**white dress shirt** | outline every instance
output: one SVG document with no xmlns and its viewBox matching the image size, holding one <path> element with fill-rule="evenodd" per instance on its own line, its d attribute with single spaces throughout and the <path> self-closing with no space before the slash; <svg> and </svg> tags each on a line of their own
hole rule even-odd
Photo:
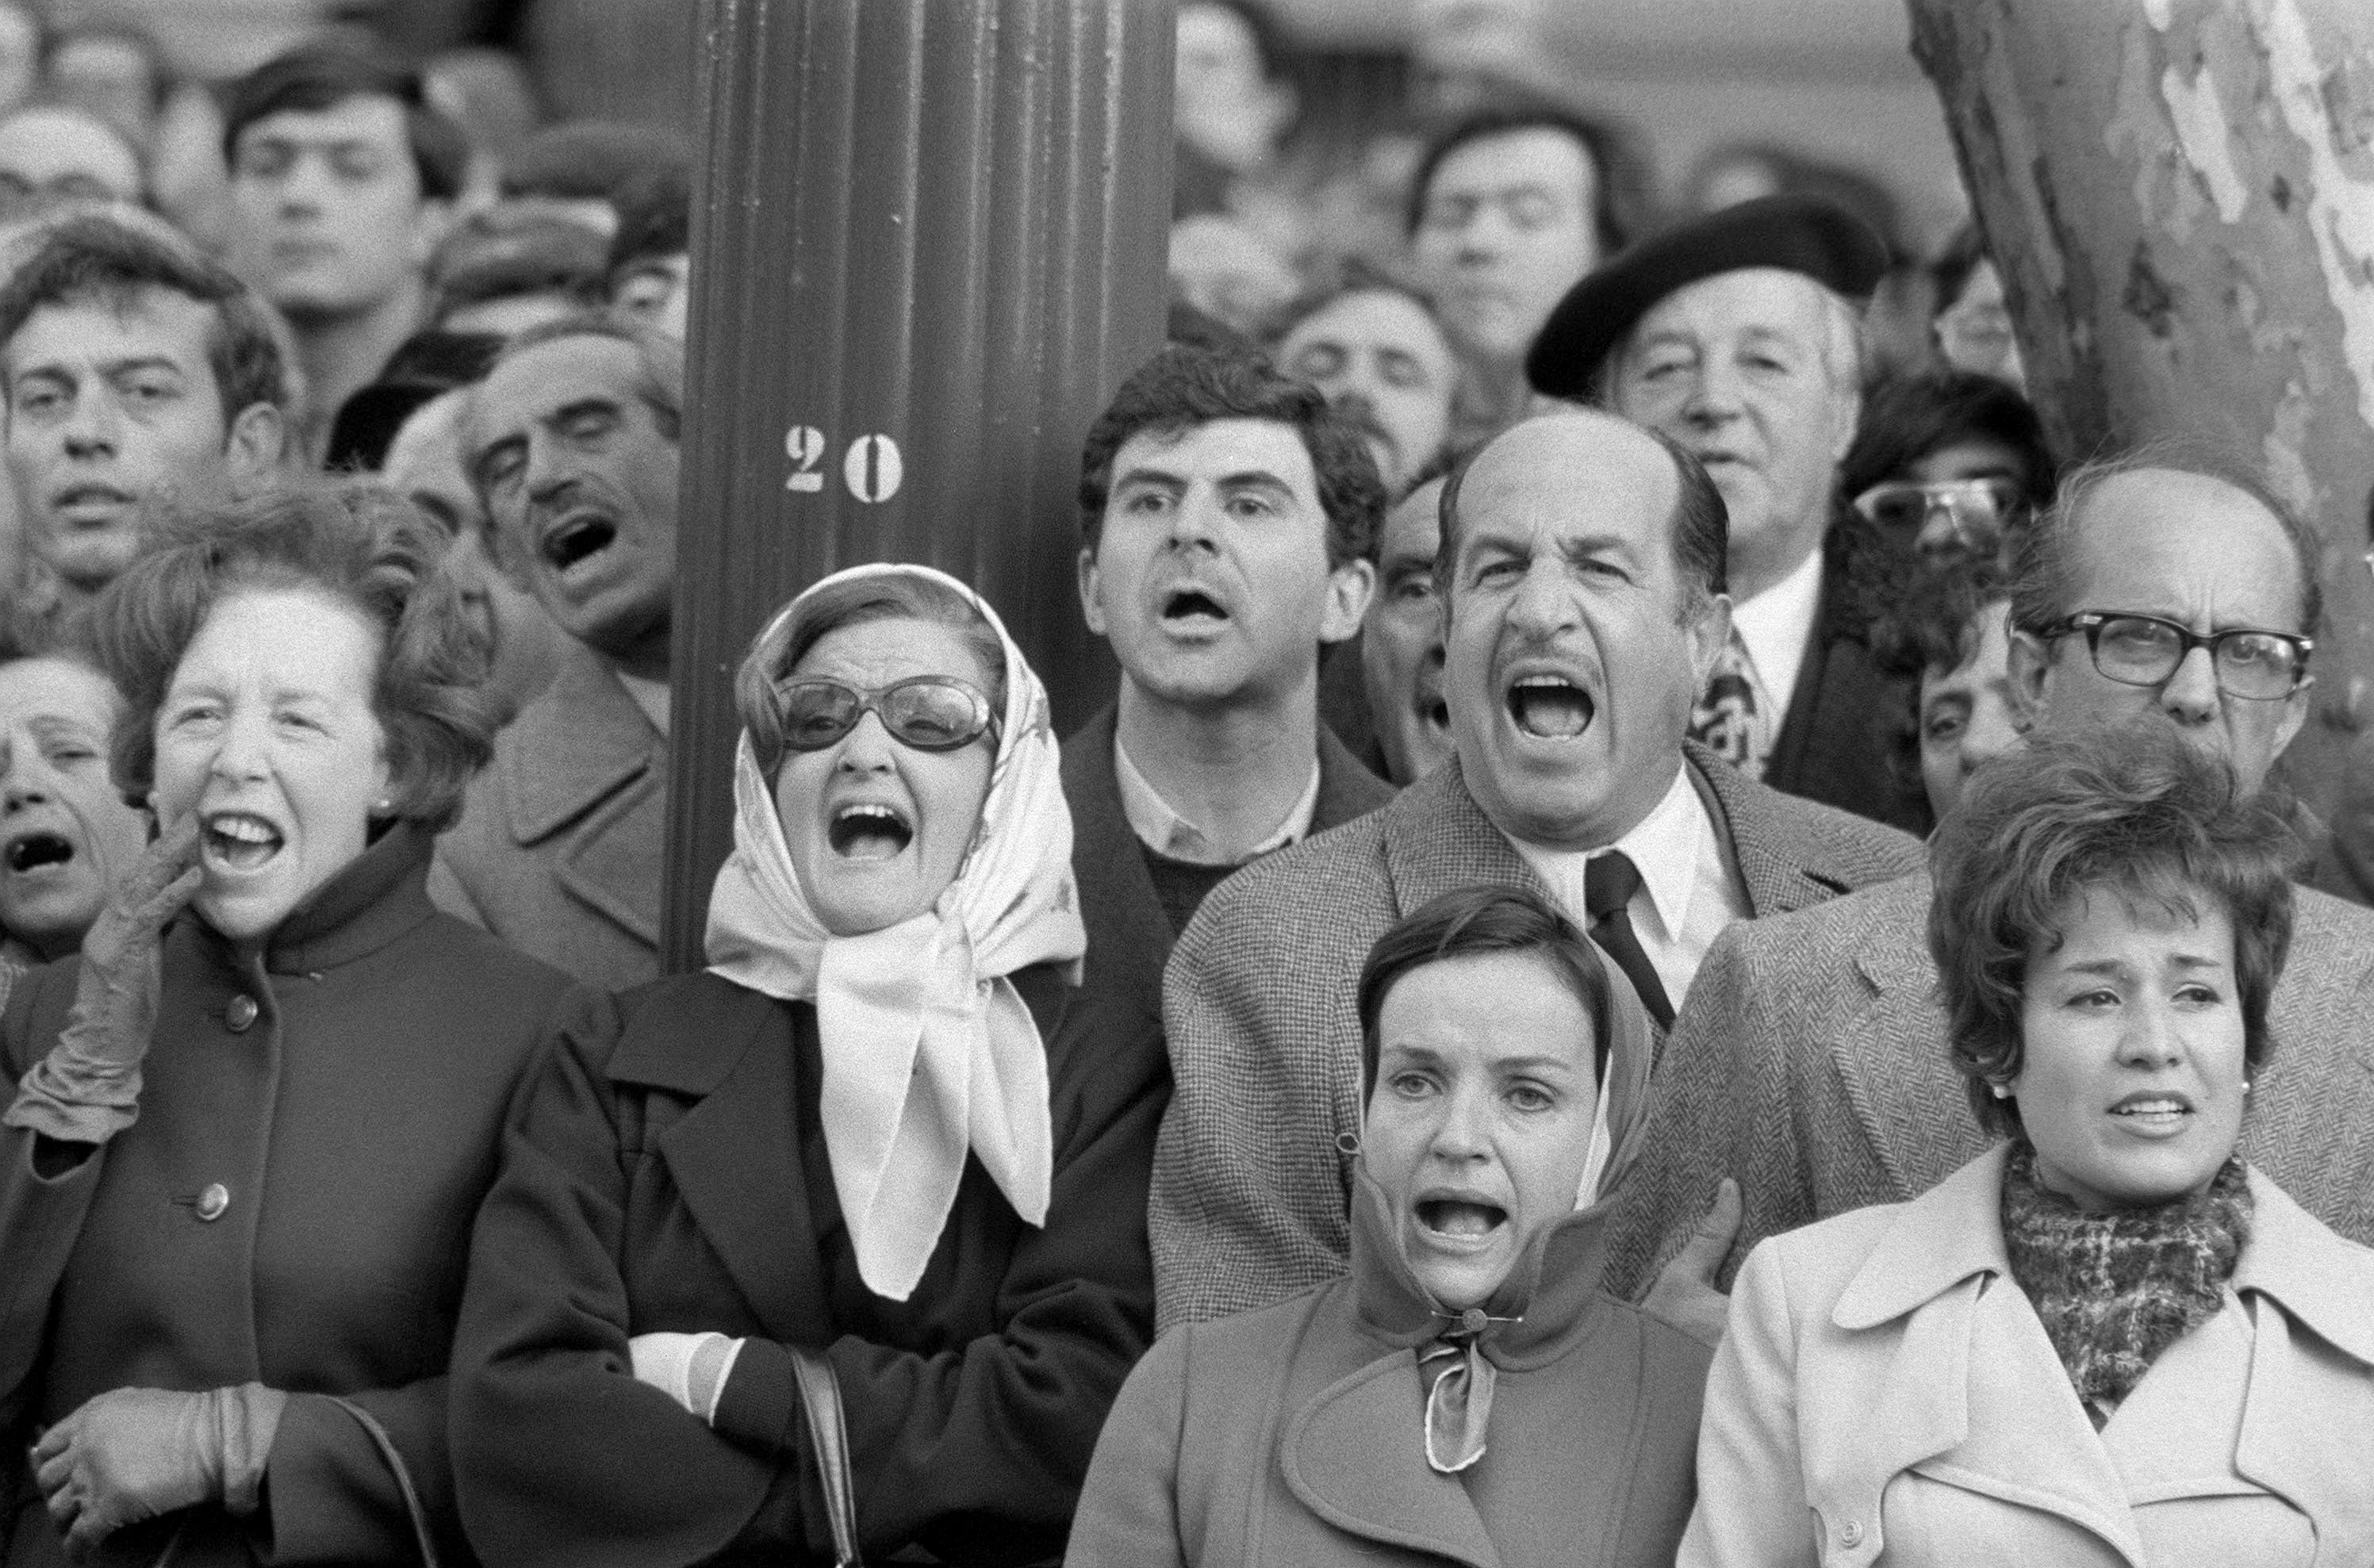
<svg viewBox="0 0 2374 1568">
<path fill-rule="evenodd" d="M 1816 546 L 1798 567 L 1764 591 L 1733 605 L 1731 620 L 1755 667 L 1755 673 L 1772 705 L 1771 730 L 1776 736 L 1789 708 L 1819 611 L 1824 553 Z"/>
<path fill-rule="evenodd" d="M 1649 814 L 1613 845 L 1592 850 L 1564 850 L 1511 839 L 1516 848 L 1543 877 L 1572 920 L 1587 930 L 1590 923 L 1585 891 L 1585 869 L 1590 860 L 1613 848 L 1625 852 L 1640 874 L 1640 885 L 1626 907 L 1635 934 L 1677 1012 L 1710 945 L 1728 925 L 1750 913 L 1744 889 L 1735 883 L 1708 811 L 1686 766 L 1677 767 L 1673 784 Z"/>
<path fill-rule="evenodd" d="M 1299 800 L 1274 831 L 1241 858 L 1223 853 L 1205 830 L 1183 817 L 1160 795 L 1130 760 L 1117 735 L 1114 744 L 1114 767 L 1124 817 L 1140 841 L 1161 855 L 1181 862 L 1205 866 L 1241 863 L 1299 840 L 1308 834 L 1314 816 L 1321 780 L 1320 767 L 1314 754 L 1310 779 Z"/>
</svg>

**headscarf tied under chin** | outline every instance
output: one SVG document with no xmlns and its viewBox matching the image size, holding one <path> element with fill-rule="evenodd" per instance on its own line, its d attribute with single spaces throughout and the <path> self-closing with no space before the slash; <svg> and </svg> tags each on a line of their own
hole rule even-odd
<svg viewBox="0 0 2374 1568">
<path fill-rule="evenodd" d="M 705 944 L 711 973 L 772 997 L 815 1000 L 822 1053 L 821 1118 L 837 1193 L 866 1287 L 889 1300 L 907 1300 L 925 1270 L 954 1202 L 968 1152 L 976 1154 L 1017 1212 L 1034 1226 L 1045 1223 L 1053 1158 L 1045 1051 L 1032 1015 L 1006 976 L 1039 963 L 1064 962 L 1075 983 L 1087 942 L 1071 868 L 1072 824 L 1059 782 L 1059 755 L 1043 687 L 989 605 L 955 579 L 923 567 L 876 565 L 849 568 L 813 586 L 776 618 L 778 626 L 820 588 L 867 576 L 923 578 L 955 590 L 982 615 L 1004 649 L 1005 697 L 999 747 L 980 824 L 958 874 L 929 911 L 887 929 L 847 938 L 829 933 L 797 883 L 770 783 L 761 775 L 746 731 L 737 745 L 735 847 L 714 883 Z"/>
</svg>

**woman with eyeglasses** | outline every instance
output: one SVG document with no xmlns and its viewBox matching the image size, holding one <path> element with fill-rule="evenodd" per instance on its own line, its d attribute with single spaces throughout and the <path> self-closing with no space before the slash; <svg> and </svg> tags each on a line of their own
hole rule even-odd
<svg viewBox="0 0 2374 1568">
<path fill-rule="evenodd" d="M 1036 1562 L 1059 1553 L 1100 1422 L 1150 1334 L 1152 1282 L 1144 1217 L 1154 1136 L 1168 1096 L 1168 1068 L 1154 1030 L 1076 984 L 1085 946 L 1045 692 L 986 603 L 953 579 L 921 567 L 865 566 L 826 578 L 761 632 L 737 674 L 736 848 L 714 885 L 703 973 L 574 1001 L 511 1113 L 500 1176 L 478 1220 L 454 1361 L 454 1440 L 463 1520 L 482 1559 L 512 1566 L 885 1559 Z"/>
<path fill-rule="evenodd" d="M 2010 544 L 2018 528 L 2050 501 L 2056 476 L 2036 413 L 2018 391 L 1993 377 L 1954 370 L 1884 381 L 1868 395 L 1856 438 L 1840 464 L 1839 494 L 1852 510 L 1854 532 L 1888 560 L 1914 560 L 1930 568 L 1980 557 L 2008 561 Z"/>
</svg>

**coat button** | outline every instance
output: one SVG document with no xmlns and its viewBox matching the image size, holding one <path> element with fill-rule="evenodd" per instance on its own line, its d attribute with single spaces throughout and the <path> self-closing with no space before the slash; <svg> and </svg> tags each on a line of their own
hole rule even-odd
<svg viewBox="0 0 2374 1568">
<path fill-rule="evenodd" d="M 1863 1528 L 1859 1521 L 1851 1519 L 1845 1522 L 1840 1532 L 1840 1538 L 1843 1545 L 1850 1549 L 1858 1547 L 1862 1542 L 1863 1536 Z"/>
<path fill-rule="evenodd" d="M 224 1184 L 215 1183 L 207 1186 L 198 1196 L 195 1205 L 195 1214 L 200 1221 L 210 1223 L 219 1219 L 229 1207 L 230 1196 Z"/>
<path fill-rule="evenodd" d="M 240 993 L 229 1000 L 225 1012 L 225 1024 L 232 1033 L 243 1033 L 253 1025 L 259 1013 L 258 1004 L 252 997 Z"/>
</svg>

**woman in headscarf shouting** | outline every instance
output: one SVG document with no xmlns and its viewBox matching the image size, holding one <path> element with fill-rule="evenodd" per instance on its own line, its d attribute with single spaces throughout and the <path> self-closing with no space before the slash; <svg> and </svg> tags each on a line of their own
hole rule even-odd
<svg viewBox="0 0 2374 1568">
<path fill-rule="evenodd" d="M 1368 1094 L 1352 1201 L 1351 1273 L 1273 1307 L 1170 1332 L 1140 1365 L 1116 1404 L 1096 1452 L 1066 1561 L 1075 1568 L 1462 1562 L 1475 1568 L 1667 1568 L 1686 1522 L 1707 1348 L 1599 1290 L 1610 1197 L 1638 1156 L 1650 1064 L 1648 1019 L 1635 991 L 1563 916 L 1533 891 L 1480 885 L 1443 895 L 1387 930 L 1369 954 L 1357 989 Z"/>
<path fill-rule="evenodd" d="M 1075 986 L 1086 942 L 1070 868 L 1071 833 L 1044 690 L 987 604 L 953 579 L 923 568 L 871 565 L 835 574 L 803 593 L 760 634 L 738 673 L 735 848 L 712 893 L 705 972 L 614 996 L 581 995 L 511 1111 L 501 1174 L 478 1222 L 455 1355 L 454 1447 L 464 1524 L 485 1561 L 520 1566 L 877 1559 L 912 1550 L 960 1562 L 1029 1562 L 1059 1552 L 1102 1416 L 1150 1335 L 1151 1280 L 1144 1218 L 1151 1152 L 1169 1082 L 1158 1036 Z"/>
</svg>

